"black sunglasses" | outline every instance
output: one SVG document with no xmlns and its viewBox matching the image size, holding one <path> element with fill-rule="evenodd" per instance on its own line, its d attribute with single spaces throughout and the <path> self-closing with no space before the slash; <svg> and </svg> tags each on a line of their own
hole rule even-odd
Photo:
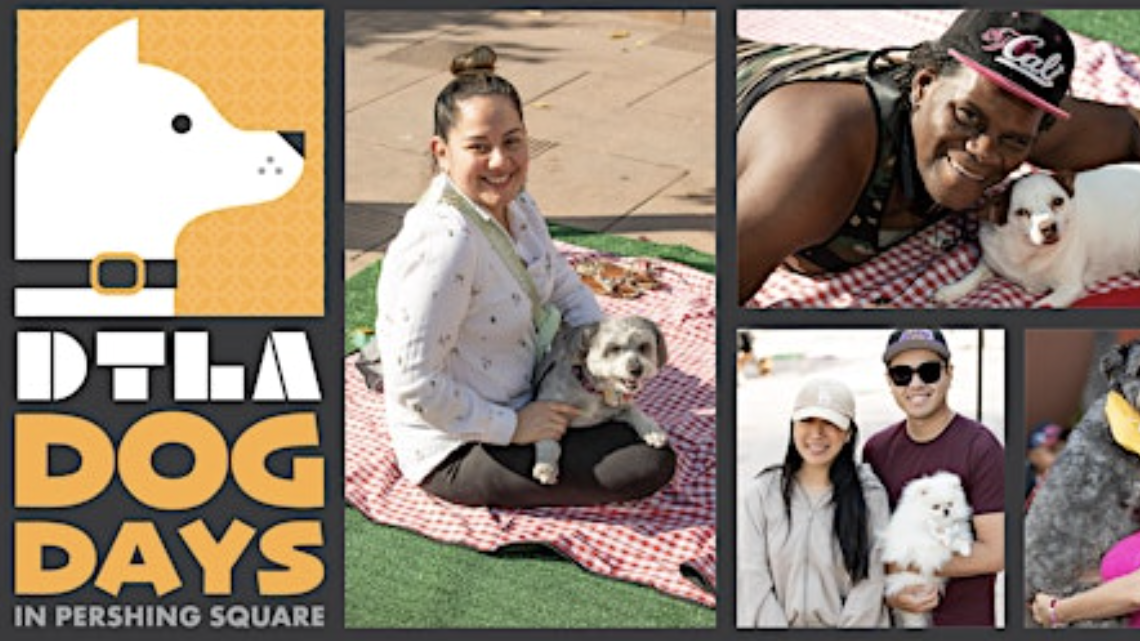
<svg viewBox="0 0 1140 641">
<path fill-rule="evenodd" d="M 943 363 L 939 361 L 929 361 L 923 363 L 916 367 L 904 365 L 899 365 L 893 366 L 888 369 L 888 374 L 893 384 L 900 387 L 909 385 L 912 380 L 915 373 L 917 373 L 921 381 L 926 384 L 932 384 L 938 382 L 942 376 Z"/>
</svg>

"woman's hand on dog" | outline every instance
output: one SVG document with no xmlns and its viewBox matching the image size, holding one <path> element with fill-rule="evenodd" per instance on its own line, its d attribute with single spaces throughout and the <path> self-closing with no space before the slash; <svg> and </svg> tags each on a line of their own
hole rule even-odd
<svg viewBox="0 0 1140 641">
<path fill-rule="evenodd" d="M 580 411 L 573 406 L 562 403 L 547 401 L 535 401 L 523 407 L 517 414 L 518 419 L 516 428 L 511 443 L 522 445 L 531 444 L 544 440 L 559 440 L 563 435 L 572 419 L 579 415 Z"/>
<path fill-rule="evenodd" d="M 904 588 L 897 593 L 885 598 L 889 606 L 896 609 L 914 613 L 922 613 L 931 611 L 938 606 L 940 599 L 939 590 L 933 586 L 912 585 Z"/>
<path fill-rule="evenodd" d="M 1056 620 L 1055 607 L 1051 607 L 1056 603 L 1057 599 L 1050 595 L 1043 593 L 1037 593 L 1030 605 L 1032 615 L 1036 623 L 1044 627 L 1054 627 L 1060 622 Z M 1050 611 L 1054 609 L 1054 613 L 1051 618 Z"/>
</svg>

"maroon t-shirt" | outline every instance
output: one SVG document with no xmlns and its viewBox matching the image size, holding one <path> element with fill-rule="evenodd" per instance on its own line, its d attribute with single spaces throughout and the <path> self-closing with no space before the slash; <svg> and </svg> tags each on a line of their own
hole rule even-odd
<svg viewBox="0 0 1140 641">
<path fill-rule="evenodd" d="M 890 505 L 893 510 L 905 485 L 909 480 L 943 470 L 955 473 L 961 478 L 967 498 L 976 515 L 999 512 L 1004 514 L 1004 455 L 1002 445 L 986 427 L 960 415 L 956 415 L 947 428 L 935 439 L 926 443 L 917 443 L 907 435 L 904 422 L 897 423 L 872 436 L 864 447 L 863 458 L 872 468 L 887 489 Z M 935 626 L 994 626 L 995 573 L 971 577 L 950 579 L 945 594 L 933 614 Z"/>
</svg>

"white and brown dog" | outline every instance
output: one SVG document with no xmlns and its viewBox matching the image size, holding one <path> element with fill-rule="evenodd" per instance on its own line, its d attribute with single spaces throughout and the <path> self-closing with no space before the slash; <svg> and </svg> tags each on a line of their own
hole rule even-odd
<svg viewBox="0 0 1140 641">
<path fill-rule="evenodd" d="M 556 336 L 549 352 L 538 366 L 535 400 L 563 402 L 579 409 L 580 414 L 570 422 L 569 428 L 592 427 L 611 420 L 628 423 L 649 446 L 663 448 L 668 440 L 667 434 L 658 424 L 635 405 L 634 397 L 666 362 L 667 354 L 663 334 L 652 320 L 637 316 L 627 316 L 571 328 L 565 325 Z M 544 484 L 557 484 L 561 448 L 557 441 L 546 440 L 536 443 L 536 462 L 532 472 L 535 479 Z"/>
<path fill-rule="evenodd" d="M 1084 296 L 1089 286 L 1103 279 L 1140 269 L 1140 163 L 1122 163 L 1082 172 L 1034 173 L 1017 180 L 1005 193 L 991 204 L 979 232 L 982 260 L 974 271 L 958 282 L 940 289 L 936 296 L 937 303 L 950 304 L 966 296 L 985 281 L 998 275 L 1008 278 L 1035 295 L 1051 292 L 1034 303 L 1034 307 L 1066 307 Z"/>
</svg>

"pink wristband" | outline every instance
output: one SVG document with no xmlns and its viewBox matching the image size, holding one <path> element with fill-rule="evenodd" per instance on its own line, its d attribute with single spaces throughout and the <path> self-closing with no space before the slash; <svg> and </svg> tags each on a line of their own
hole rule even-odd
<svg viewBox="0 0 1140 641">
<path fill-rule="evenodd" d="M 1058 598 L 1051 598 L 1049 605 L 1049 610 L 1050 628 L 1058 628 L 1059 624 L 1057 618 L 1056 610 L 1056 606 L 1058 602 Z"/>
</svg>

